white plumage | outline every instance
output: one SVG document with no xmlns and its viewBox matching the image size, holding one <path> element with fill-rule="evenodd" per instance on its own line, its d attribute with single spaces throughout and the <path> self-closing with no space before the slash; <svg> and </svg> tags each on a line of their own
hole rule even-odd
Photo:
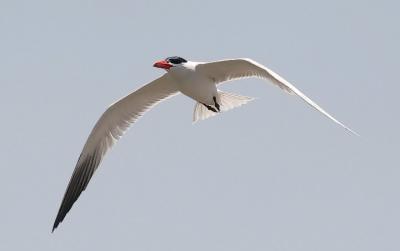
<svg viewBox="0 0 400 251">
<path fill-rule="evenodd" d="M 180 92 L 196 101 L 193 117 L 194 122 L 216 115 L 222 112 L 244 104 L 252 100 L 252 98 L 230 93 L 222 92 L 217 90 L 217 85 L 224 82 L 249 77 L 255 77 L 268 80 L 289 94 L 295 94 L 324 115 L 355 135 L 356 133 L 329 114 L 295 87 L 276 73 L 262 65 L 250 59 L 232 59 L 206 63 L 187 61 L 179 57 L 171 57 L 155 63 L 153 66 L 167 70 L 166 74 L 142 87 L 111 105 L 102 115 L 91 132 L 84 146 L 69 183 L 53 226 L 53 231 L 64 218 L 88 183 L 106 153 L 110 149 L 129 127 L 133 123 L 152 107 L 162 101 Z"/>
</svg>

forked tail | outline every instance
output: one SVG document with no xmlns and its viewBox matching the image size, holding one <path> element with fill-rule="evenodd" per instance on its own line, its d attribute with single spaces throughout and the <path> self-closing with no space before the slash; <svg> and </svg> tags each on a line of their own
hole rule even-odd
<svg viewBox="0 0 400 251">
<path fill-rule="evenodd" d="M 236 94 L 219 91 L 218 91 L 220 103 L 220 108 L 221 112 L 223 111 L 227 111 L 236 107 L 238 107 L 245 104 L 254 99 L 254 98 L 249 97 Z M 204 105 L 201 103 L 197 102 L 195 105 L 193 116 L 193 121 L 194 123 L 198 121 L 199 120 L 203 120 L 216 115 L 220 112 L 215 112 L 209 109 Z"/>
</svg>

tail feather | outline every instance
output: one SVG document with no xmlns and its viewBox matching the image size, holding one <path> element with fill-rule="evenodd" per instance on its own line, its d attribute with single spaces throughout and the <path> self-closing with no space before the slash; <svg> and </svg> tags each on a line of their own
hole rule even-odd
<svg viewBox="0 0 400 251">
<path fill-rule="evenodd" d="M 249 97 L 236 94 L 219 91 L 218 90 L 220 106 L 221 111 L 227 111 L 245 104 L 254 99 L 254 98 Z M 203 120 L 214 116 L 218 114 L 217 112 L 214 112 L 208 109 L 202 104 L 198 102 L 195 105 L 193 116 L 193 121 L 194 123 L 200 120 Z"/>
</svg>

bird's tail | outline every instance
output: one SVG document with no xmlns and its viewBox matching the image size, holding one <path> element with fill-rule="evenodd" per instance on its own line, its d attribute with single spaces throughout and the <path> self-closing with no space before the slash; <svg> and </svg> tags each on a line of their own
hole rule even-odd
<svg viewBox="0 0 400 251">
<path fill-rule="evenodd" d="M 218 91 L 220 103 L 220 110 L 223 111 L 227 111 L 245 104 L 254 99 L 254 98 L 249 97 L 236 94 L 219 91 Z M 193 116 L 193 121 L 194 123 L 198 121 L 199 120 L 203 120 L 216 115 L 220 112 L 215 112 L 209 109 L 204 105 L 198 102 L 195 105 Z"/>
</svg>

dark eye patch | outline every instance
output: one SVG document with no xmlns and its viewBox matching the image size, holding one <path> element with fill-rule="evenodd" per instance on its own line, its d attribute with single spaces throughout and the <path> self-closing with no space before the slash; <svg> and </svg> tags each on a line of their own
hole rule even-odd
<svg viewBox="0 0 400 251">
<path fill-rule="evenodd" d="M 181 64 L 186 62 L 188 61 L 180 57 L 174 56 L 175 57 L 170 57 L 166 58 L 166 62 L 167 61 L 173 64 Z"/>
</svg>

